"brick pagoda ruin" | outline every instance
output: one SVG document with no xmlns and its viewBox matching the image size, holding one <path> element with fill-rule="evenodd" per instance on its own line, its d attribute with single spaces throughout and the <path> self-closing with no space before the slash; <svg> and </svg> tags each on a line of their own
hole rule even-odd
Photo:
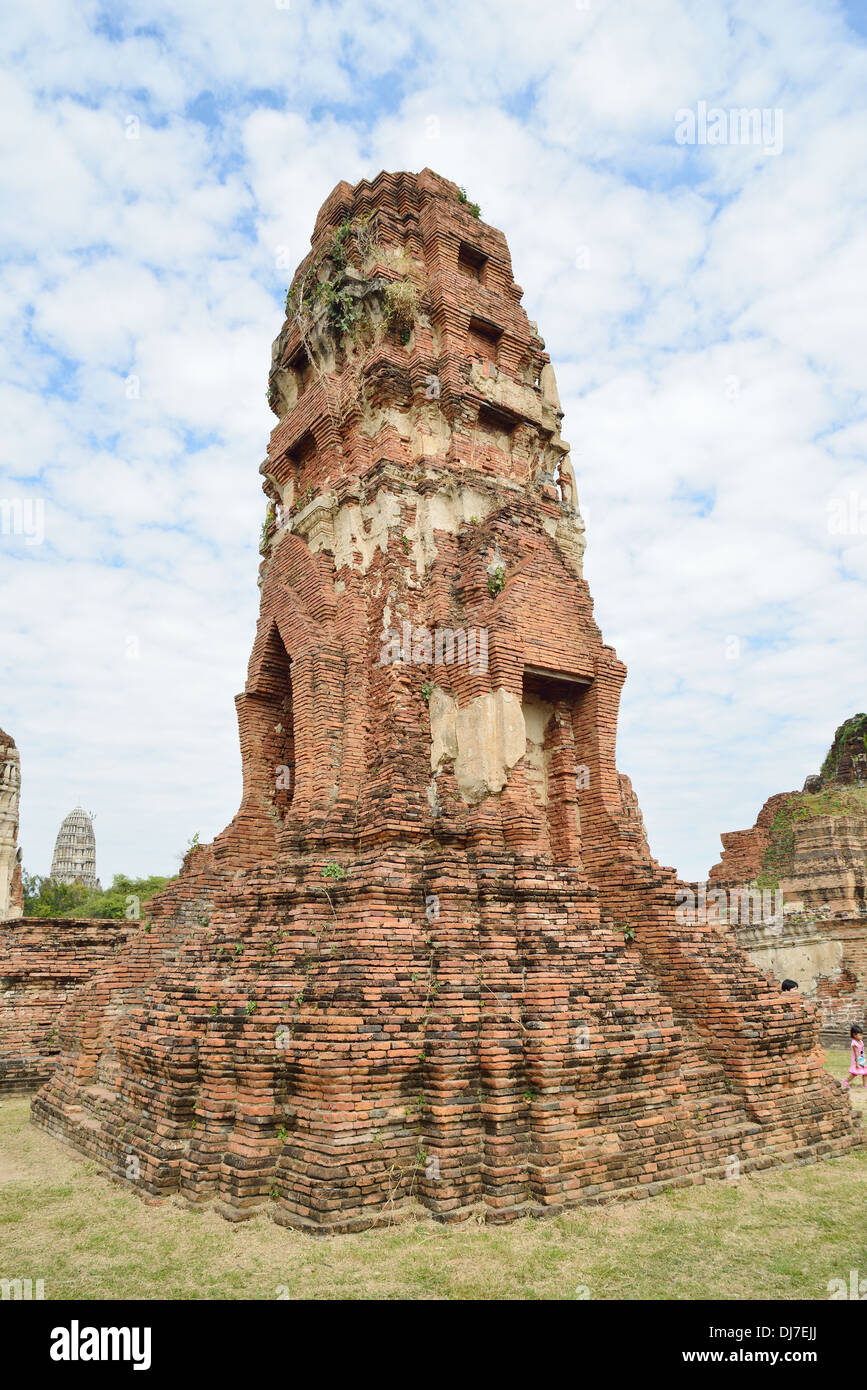
<svg viewBox="0 0 867 1390">
<path fill-rule="evenodd" d="M 781 978 L 790 977 L 819 1008 L 824 1041 L 847 1044 L 852 1024 L 867 1026 L 867 714 L 859 713 L 840 725 L 819 773 L 807 777 L 802 791 L 776 794 L 765 802 L 752 829 L 722 834 L 722 860 L 710 870 L 707 888 L 740 893 L 736 938 L 757 965 Z M 756 884 L 768 898 L 772 893 L 781 912 L 755 914 L 744 890 Z"/>
<path fill-rule="evenodd" d="M 260 616 L 244 691 L 237 699 L 244 786 L 238 815 L 211 845 L 191 849 L 179 879 L 152 904 L 152 916 L 75 995 L 60 1023 L 61 1063 L 33 1101 L 34 1118 L 152 1198 L 177 1193 L 238 1220 L 268 1205 L 278 1223 L 324 1232 L 350 1230 L 419 1210 L 449 1221 L 477 1212 L 495 1221 L 698 1182 L 728 1172 L 841 1152 L 859 1140 L 847 1099 L 824 1072 L 814 1009 L 755 969 L 726 930 L 675 921 L 676 876 L 651 858 L 634 794 L 614 762 L 618 701 L 626 670 L 600 636 L 582 569 L 583 531 L 553 371 L 535 324 L 524 314 L 504 235 L 482 221 L 455 185 L 426 170 L 336 186 L 318 214 L 310 252 L 296 273 L 273 355 L 268 397 L 277 419 L 261 471 L 269 504 L 262 540 Z"/>
</svg>

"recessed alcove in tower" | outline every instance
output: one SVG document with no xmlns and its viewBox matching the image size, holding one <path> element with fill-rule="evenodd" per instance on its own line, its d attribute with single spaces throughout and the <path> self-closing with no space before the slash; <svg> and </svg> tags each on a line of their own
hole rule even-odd
<svg viewBox="0 0 867 1390">
<path fill-rule="evenodd" d="M 488 258 L 476 248 L 465 242 L 461 242 L 459 247 L 458 260 L 458 271 L 465 276 L 480 283 L 484 283 L 486 266 Z"/>
<path fill-rule="evenodd" d="M 302 347 L 294 356 L 288 366 L 295 379 L 298 401 L 304 395 L 310 383 L 312 375 L 312 367 L 306 352 Z"/>
<path fill-rule="evenodd" d="M 526 766 L 528 779 L 544 811 L 551 854 L 555 862 L 581 864 L 581 829 L 578 802 L 579 759 L 573 729 L 575 711 L 589 683 L 568 674 L 528 666 L 524 670 L 522 684 L 522 706 L 527 738 Z"/>
<path fill-rule="evenodd" d="M 291 660 L 276 625 L 272 624 L 268 637 L 257 689 L 251 697 L 258 707 L 259 717 L 256 722 L 260 744 L 254 753 L 264 809 L 284 820 L 294 795 L 296 776 L 296 755 Z"/>
<path fill-rule="evenodd" d="M 297 442 L 288 454 L 288 491 L 292 496 L 287 496 L 287 489 L 284 488 L 284 499 L 288 504 L 297 506 L 302 499 L 306 488 L 313 487 L 312 473 L 317 454 L 316 440 L 312 430 L 308 430 Z"/>
<path fill-rule="evenodd" d="M 467 347 L 469 356 L 482 362 L 495 365 L 498 361 L 499 345 L 503 330 L 490 321 L 475 317 L 470 317 L 467 333 Z"/>
</svg>

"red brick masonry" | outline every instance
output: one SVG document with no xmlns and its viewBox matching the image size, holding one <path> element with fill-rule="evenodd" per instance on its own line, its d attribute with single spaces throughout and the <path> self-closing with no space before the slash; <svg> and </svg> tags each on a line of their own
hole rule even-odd
<svg viewBox="0 0 867 1390">
<path fill-rule="evenodd" d="M 21 918 L 0 922 L 0 1094 L 31 1090 L 49 1077 L 60 1054 L 58 1027 L 61 1011 L 79 986 L 109 961 L 130 934 L 132 924 L 98 919 L 88 920 Z"/>
<path fill-rule="evenodd" d="M 261 613 L 244 692 L 237 701 L 245 783 L 239 814 L 212 845 L 190 852 L 179 882 L 156 901 L 152 931 L 137 933 L 77 994 L 62 1018 L 62 1062 L 33 1102 L 34 1117 L 152 1197 L 178 1192 L 238 1220 L 270 1201 L 276 1221 L 328 1232 L 394 1219 L 417 1204 L 441 1220 L 459 1220 L 478 1209 L 495 1221 L 722 1177 L 733 1154 L 743 1170 L 840 1152 L 859 1140 L 847 1099 L 823 1072 L 814 1008 L 780 993 L 721 930 L 675 923 L 675 875 L 651 859 L 633 795 L 614 765 L 617 710 L 625 669 L 601 638 L 580 568 L 581 530 L 545 345 L 524 312 L 503 234 L 473 217 L 454 185 L 427 171 L 337 186 L 318 215 L 312 250 L 293 283 L 307 306 L 315 280 L 325 284 L 310 319 L 290 317 L 275 347 L 270 396 L 278 417 L 262 472 L 277 513 L 260 570 Z M 547 794 L 524 756 L 495 790 L 469 797 L 453 749 L 432 762 L 432 709 L 449 696 L 468 717 L 496 690 L 508 709 L 550 706 L 543 747 Z M 488 630 L 488 666 L 380 664 L 383 630 L 413 627 Z M 395 282 L 413 299 L 410 325 L 386 312 Z M 478 736 L 498 747 L 504 731 L 493 714 Z M 346 878 L 322 876 L 335 863 Z"/>
<path fill-rule="evenodd" d="M 769 798 L 762 807 L 754 826 L 746 830 L 722 833 L 720 837 L 723 847 L 723 854 L 720 862 L 711 867 L 708 876 L 709 884 L 719 886 L 743 885 L 757 879 L 763 871 L 763 860 L 771 838 L 771 828 L 778 812 L 794 793 L 780 793 Z"/>
</svg>

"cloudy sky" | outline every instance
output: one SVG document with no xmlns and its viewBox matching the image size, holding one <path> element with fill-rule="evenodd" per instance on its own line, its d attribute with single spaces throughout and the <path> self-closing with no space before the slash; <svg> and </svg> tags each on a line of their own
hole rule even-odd
<svg viewBox="0 0 867 1390">
<path fill-rule="evenodd" d="M 23 774 L 21 833 L 26 868 L 47 873 L 59 820 L 78 801 L 96 814 L 99 874 L 173 872 L 192 834 L 209 840 L 234 814 L 241 776 L 232 696 L 242 688 L 257 609 L 257 538 L 264 507 L 257 470 L 274 420 L 265 403 L 266 374 L 291 268 L 304 256 L 318 207 L 337 181 L 429 166 L 462 185 L 509 239 L 516 277 L 556 365 L 589 540 L 586 567 L 603 633 L 628 666 L 617 762 L 634 779 L 657 858 L 697 877 L 718 857 L 720 831 L 750 825 L 767 795 L 798 786 L 818 765 L 838 723 L 867 706 L 867 500 L 865 378 L 867 9 L 860 0 L 544 0 L 543 4 L 265 0 L 138 4 L 13 0 L 4 8 L 0 178 L 2 413 L 0 576 L 3 615 L 1 725 L 18 740 Z M 743 128 L 727 114 L 744 107 L 765 112 L 764 126 Z"/>
</svg>

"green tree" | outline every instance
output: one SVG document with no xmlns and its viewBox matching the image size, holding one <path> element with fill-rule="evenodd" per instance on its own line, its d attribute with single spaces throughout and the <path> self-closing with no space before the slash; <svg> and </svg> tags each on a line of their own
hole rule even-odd
<svg viewBox="0 0 867 1390">
<path fill-rule="evenodd" d="M 111 887 L 104 889 L 91 889 L 82 884 L 67 885 L 48 878 L 29 874 L 23 872 L 24 916 L 49 918 L 53 917 L 123 919 L 135 920 L 144 915 L 148 903 L 171 879 L 165 876 L 152 876 L 144 878 L 131 878 L 122 874 L 115 875 Z"/>
</svg>

